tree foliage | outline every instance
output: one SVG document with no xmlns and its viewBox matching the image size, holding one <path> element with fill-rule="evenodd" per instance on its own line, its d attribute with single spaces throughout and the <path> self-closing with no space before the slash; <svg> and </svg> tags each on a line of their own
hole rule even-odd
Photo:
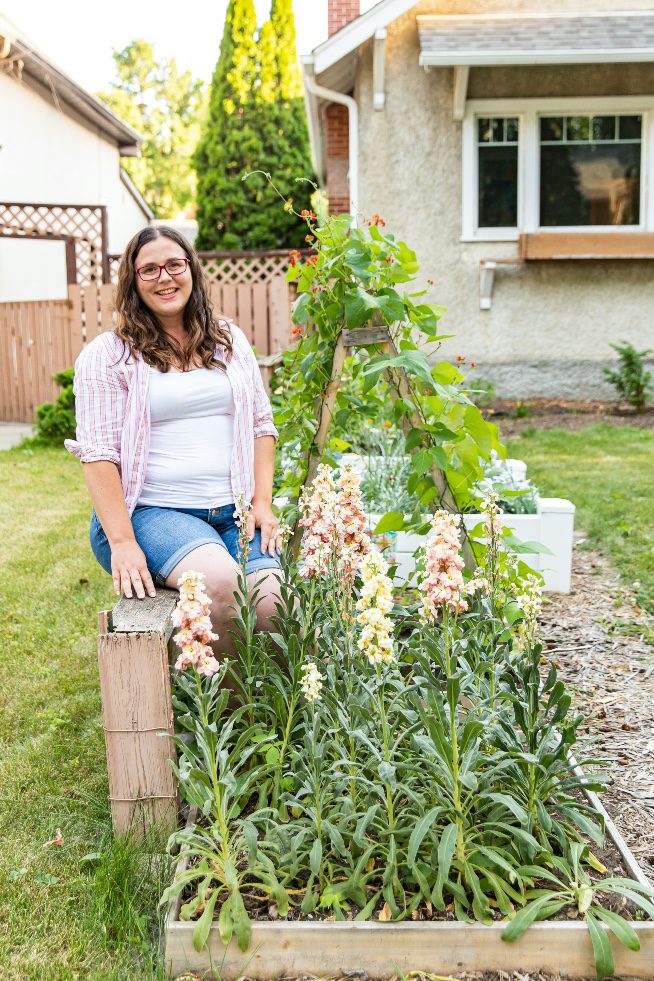
<svg viewBox="0 0 654 981">
<path fill-rule="evenodd" d="M 252 0 L 229 0 L 219 58 L 212 82 L 207 119 L 195 158 L 198 177 L 198 248 L 206 249 L 270 248 L 297 246 L 303 243 L 306 227 L 290 210 L 280 215 L 276 199 L 263 174 L 254 174 L 245 182 L 244 173 L 260 170 L 271 172 L 288 197 L 292 198 L 296 211 L 309 207 L 310 184 L 295 179 L 313 177 L 309 157 L 309 143 L 296 50 L 294 17 L 290 0 L 273 0 L 270 17 L 256 37 L 256 16 Z"/>
<path fill-rule="evenodd" d="M 204 84 L 188 71 L 179 71 L 175 59 L 157 59 L 152 44 L 142 39 L 135 39 L 121 51 L 114 51 L 116 76 L 108 92 L 99 93 L 99 98 L 115 113 L 142 136 L 141 157 L 124 161 L 125 168 L 158 218 L 172 218 L 193 203 L 195 196 L 195 174 L 192 164 L 192 154 L 200 133 L 200 122 L 206 100 Z"/>
</svg>

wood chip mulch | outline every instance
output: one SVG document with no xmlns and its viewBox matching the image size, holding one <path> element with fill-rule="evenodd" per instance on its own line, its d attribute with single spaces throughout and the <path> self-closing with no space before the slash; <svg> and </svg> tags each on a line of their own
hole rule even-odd
<svg viewBox="0 0 654 981">
<path fill-rule="evenodd" d="M 611 786 L 599 796 L 645 873 L 654 881 L 654 618 L 638 607 L 632 592 L 622 584 L 606 560 L 596 552 L 582 548 L 582 536 L 577 535 L 574 549 L 571 593 L 547 595 L 541 620 L 547 658 L 556 663 L 562 677 L 575 692 L 576 705 L 587 715 L 587 731 L 598 738 L 599 755 L 610 761 L 607 771 L 611 778 Z"/>
</svg>

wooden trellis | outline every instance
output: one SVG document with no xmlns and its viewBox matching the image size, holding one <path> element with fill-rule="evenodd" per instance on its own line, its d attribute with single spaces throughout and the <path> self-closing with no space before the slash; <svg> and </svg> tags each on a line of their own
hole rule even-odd
<svg viewBox="0 0 654 981">
<path fill-rule="evenodd" d="M 339 389 L 341 385 L 344 366 L 349 349 L 376 345 L 394 358 L 398 352 L 388 327 L 381 322 L 370 326 L 353 329 L 343 329 L 338 336 L 333 353 L 330 379 L 324 396 L 319 399 L 316 409 L 318 426 L 309 451 L 307 471 L 302 490 L 313 482 L 323 455 Z M 437 491 L 437 498 L 429 504 L 432 510 L 442 507 L 456 513 L 459 509 L 444 472 L 434 464 L 429 471 Z M 389 384 L 390 395 L 393 400 L 399 398 L 411 404 L 413 397 L 408 376 L 405 369 L 387 368 L 383 373 Z M 423 429 L 423 420 L 415 409 L 412 414 L 403 416 L 400 424 L 406 437 L 411 429 Z M 467 567 L 474 569 L 477 563 L 473 545 L 463 527 L 463 552 Z M 292 546 L 296 555 L 299 550 L 302 530 L 296 525 Z"/>
<path fill-rule="evenodd" d="M 79 286 L 99 285 L 110 282 L 109 256 L 107 250 L 107 208 L 101 205 L 82 205 L 5 202 L 0 202 L 0 235 L 43 238 L 64 236 L 75 241 L 76 280 Z"/>
</svg>

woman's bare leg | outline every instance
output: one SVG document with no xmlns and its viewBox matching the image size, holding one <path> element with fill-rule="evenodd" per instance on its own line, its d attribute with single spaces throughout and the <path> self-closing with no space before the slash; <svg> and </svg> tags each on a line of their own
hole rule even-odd
<svg viewBox="0 0 654 981">
<path fill-rule="evenodd" d="M 205 589 L 212 601 L 210 611 L 214 631 L 220 638 L 211 645 L 216 656 L 232 658 L 235 650 L 233 639 L 228 631 L 233 628 L 234 604 L 234 593 L 237 586 L 238 565 L 222 545 L 207 543 L 189 552 L 173 569 L 166 579 L 165 586 L 176 589 L 179 578 L 187 571 L 203 573 L 205 577 Z"/>
</svg>

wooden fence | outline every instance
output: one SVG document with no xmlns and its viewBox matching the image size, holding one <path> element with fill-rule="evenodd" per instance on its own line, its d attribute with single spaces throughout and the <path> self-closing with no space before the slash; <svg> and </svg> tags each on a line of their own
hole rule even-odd
<svg viewBox="0 0 654 981">
<path fill-rule="evenodd" d="M 112 329 L 114 322 L 113 285 L 79 287 L 70 285 L 67 300 L 0 303 L 0 422 L 34 422 L 36 405 L 56 399 L 59 389 L 52 380 L 52 375 L 72 366 L 83 345 L 105 330 Z M 216 313 L 233 319 L 244 331 L 266 367 L 272 356 L 286 350 L 290 341 L 290 314 L 289 289 L 282 275 L 268 281 L 247 284 L 211 283 L 211 295 Z"/>
</svg>

